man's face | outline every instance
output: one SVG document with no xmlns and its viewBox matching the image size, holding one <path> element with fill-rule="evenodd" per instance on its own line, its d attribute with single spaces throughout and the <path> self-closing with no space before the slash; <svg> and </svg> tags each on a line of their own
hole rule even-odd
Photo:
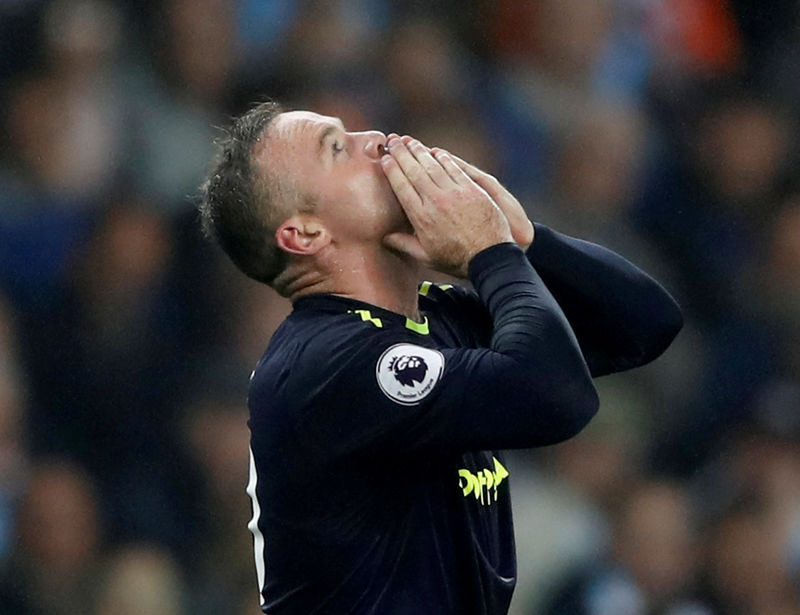
<svg viewBox="0 0 800 615">
<path fill-rule="evenodd" d="M 409 223 L 382 170 L 380 163 L 387 137 L 379 131 L 359 132 L 347 132 L 339 119 L 304 111 L 292 111 L 281 114 L 273 120 L 268 129 L 269 145 L 261 155 L 256 149 L 257 164 L 269 165 L 273 173 L 279 173 L 288 178 L 303 195 L 309 197 L 315 205 L 315 213 L 330 232 L 334 242 L 347 243 L 367 243 L 379 240 L 389 232 L 410 229 Z"/>
</svg>

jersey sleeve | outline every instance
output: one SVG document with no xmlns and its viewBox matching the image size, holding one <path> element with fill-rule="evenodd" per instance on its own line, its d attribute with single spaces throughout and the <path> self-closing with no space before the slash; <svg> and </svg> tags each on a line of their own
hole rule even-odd
<svg viewBox="0 0 800 615">
<path fill-rule="evenodd" d="M 577 433 L 597 411 L 597 397 L 575 337 L 563 313 L 521 250 L 513 244 L 499 244 L 481 252 L 470 264 L 470 277 L 494 324 L 491 339 L 487 348 L 435 348 L 410 331 L 361 329 L 359 334 L 335 341 L 320 335 L 320 348 L 304 354 L 314 361 L 318 376 L 306 383 L 298 371 L 288 392 L 299 411 L 295 422 L 296 436 L 318 459 L 327 460 L 343 456 L 400 456 L 425 451 L 433 453 L 540 446 L 561 441 Z"/>
<path fill-rule="evenodd" d="M 682 327 L 682 315 L 676 302 L 658 282 L 618 254 L 598 245 L 558 233 L 542 225 L 535 224 L 535 240 L 526 254 L 563 310 L 579 341 L 582 351 L 593 376 L 626 370 L 650 362 L 664 352 Z"/>
</svg>

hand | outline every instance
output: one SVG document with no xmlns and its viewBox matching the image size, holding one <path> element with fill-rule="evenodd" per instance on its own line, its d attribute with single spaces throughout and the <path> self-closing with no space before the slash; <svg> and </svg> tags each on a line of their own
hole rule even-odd
<svg viewBox="0 0 800 615">
<path fill-rule="evenodd" d="M 458 157 L 450 154 L 462 170 L 476 183 L 488 193 L 507 218 L 514 241 L 524 250 L 528 249 L 534 239 L 534 227 L 520 203 L 495 177 L 481 170 Z M 448 153 L 443 148 L 434 148 L 430 151 L 434 156 L 439 152 Z"/>
<path fill-rule="evenodd" d="M 393 250 L 407 254 L 441 272 L 465 278 L 469 262 L 480 251 L 495 244 L 514 241 L 505 215 L 484 189 L 471 179 L 450 154 L 442 150 L 434 154 L 418 141 L 409 138 L 402 140 L 393 136 L 386 142 L 389 153 L 381 158 L 382 166 L 395 194 L 414 228 L 415 234 L 391 233 L 384 238 L 384 244 Z"/>
</svg>

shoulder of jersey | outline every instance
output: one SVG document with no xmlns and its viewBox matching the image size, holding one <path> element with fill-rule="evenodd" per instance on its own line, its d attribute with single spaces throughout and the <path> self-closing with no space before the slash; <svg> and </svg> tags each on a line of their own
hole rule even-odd
<svg viewBox="0 0 800 615">
<path fill-rule="evenodd" d="M 381 335 L 385 331 L 380 320 L 368 313 L 364 314 L 349 312 L 335 313 L 331 312 L 321 313 L 307 312 L 302 314 L 291 314 L 281 325 L 273 336 L 264 354 L 251 375 L 251 383 L 255 377 L 262 382 L 270 382 L 276 386 L 281 382 L 285 384 L 292 374 L 299 374 L 304 368 L 317 365 L 322 358 L 346 352 L 356 344 L 362 343 L 376 335 Z"/>
</svg>

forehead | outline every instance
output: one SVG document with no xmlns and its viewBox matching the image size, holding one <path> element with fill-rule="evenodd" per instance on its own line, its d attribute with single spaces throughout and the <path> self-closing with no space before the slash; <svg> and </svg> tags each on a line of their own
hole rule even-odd
<svg viewBox="0 0 800 615">
<path fill-rule="evenodd" d="M 340 119 L 333 117 L 323 115 L 309 111 L 291 111 L 282 113 L 275 118 L 271 125 L 271 135 L 279 140 L 283 140 L 293 142 L 305 136 L 308 138 L 309 133 L 313 134 L 318 130 L 324 127 L 333 126 L 340 128 L 344 128 Z"/>
<path fill-rule="evenodd" d="M 263 139 L 259 138 L 253 149 L 253 153 L 256 164 L 266 165 L 280 173 L 286 173 L 290 170 L 311 163 L 315 158 L 315 149 L 319 136 L 329 127 L 343 128 L 341 121 L 337 118 L 323 115 L 309 111 L 288 111 L 280 114 L 270 122 Z"/>
<path fill-rule="evenodd" d="M 274 179 L 280 177 L 282 182 L 297 183 L 304 174 L 314 171 L 319 137 L 330 127 L 343 128 L 341 121 L 337 118 L 318 114 L 310 111 L 290 111 L 279 114 L 269 124 L 263 136 L 258 139 L 252 149 L 253 162 L 257 170 L 256 173 L 262 175 L 266 173 Z"/>
</svg>

